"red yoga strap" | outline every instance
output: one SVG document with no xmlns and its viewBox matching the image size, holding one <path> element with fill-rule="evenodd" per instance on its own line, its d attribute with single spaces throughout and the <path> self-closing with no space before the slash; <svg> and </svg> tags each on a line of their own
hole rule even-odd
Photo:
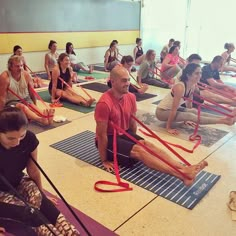
<svg viewBox="0 0 236 236">
<path fill-rule="evenodd" d="M 118 192 L 127 191 L 131 191 L 132 189 L 133 188 L 129 187 L 129 184 L 121 181 L 119 171 L 117 156 L 117 132 L 115 128 L 114 127 L 113 136 L 113 153 L 114 165 L 114 169 L 116 177 L 117 182 L 114 182 L 102 180 L 98 181 L 94 184 L 94 188 L 96 191 L 103 192 Z M 120 187 L 122 188 L 110 189 L 104 189 L 98 186 L 100 185 L 107 185 Z"/>
<path fill-rule="evenodd" d="M 14 92 L 12 89 L 8 88 L 8 91 L 12 93 L 15 96 L 25 105 L 33 111 L 39 116 L 45 118 L 50 118 L 53 116 L 45 115 L 38 110 L 24 99 Z M 31 90 L 34 91 L 34 94 L 37 94 L 38 97 L 40 97 L 40 101 L 47 107 L 45 108 L 48 108 L 46 104 L 42 99 L 33 88 L 30 87 Z"/>
</svg>

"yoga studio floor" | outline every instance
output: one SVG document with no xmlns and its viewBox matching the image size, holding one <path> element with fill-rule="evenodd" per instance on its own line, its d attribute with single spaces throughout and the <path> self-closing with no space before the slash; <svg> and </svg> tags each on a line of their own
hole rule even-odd
<svg viewBox="0 0 236 236">
<path fill-rule="evenodd" d="M 116 193 L 103 193 L 94 191 L 94 183 L 99 180 L 106 180 L 115 181 L 114 175 L 84 161 L 80 160 L 80 156 L 88 156 L 87 158 L 94 155 L 93 146 L 95 127 L 94 112 L 63 107 L 56 109 L 56 115 L 66 117 L 69 122 L 60 126 L 38 132 L 37 136 L 40 141 L 39 156 L 40 164 L 65 198 L 70 204 L 118 235 L 126 236 L 177 235 L 226 236 L 236 234 L 236 221 L 231 220 L 231 212 L 227 206 L 230 191 L 236 190 L 236 125 L 230 127 L 223 125 L 214 125 L 201 127 L 205 142 L 197 148 L 193 154 L 177 150 L 183 157 L 193 164 L 205 159 L 210 165 L 204 170 L 215 175 L 218 180 L 199 202 L 191 210 L 166 199 L 153 191 L 147 190 L 134 182 L 130 181 L 132 191 Z M 151 103 L 159 101 L 169 90 L 150 86 L 147 92 L 156 96 L 137 103 L 140 117 L 151 121 L 146 123 L 151 126 L 156 105 Z M 182 145 L 188 148 L 192 148 L 193 144 L 187 140 L 186 133 L 178 137 L 171 136 L 165 132 L 161 124 L 158 133 L 158 127 L 153 128 L 164 140 Z M 104 84 L 108 73 L 93 81 L 84 81 L 85 85 L 93 82 Z M 91 90 L 87 90 L 92 96 L 98 100 L 102 93 Z M 44 178 L 44 188 L 51 193 L 55 193 Z M 227 82 L 236 83 L 236 78 L 230 77 L 221 77 Z M 168 191 L 171 195 L 173 188 L 169 184 L 162 192 Z M 196 192 L 204 191 L 204 184 L 194 191 Z M 73 144 L 73 151 L 65 148 L 70 145 L 70 139 Z M 58 150 L 57 145 L 64 143 L 64 149 Z M 150 138 L 145 138 L 161 146 L 158 142 Z M 78 154 L 77 146 L 82 151 Z M 155 180 L 144 180 L 151 183 Z M 83 75 L 79 75 L 79 79 L 83 79 Z M 99 158 L 96 163 L 99 167 Z M 77 136 L 80 141 L 75 141 Z M 140 181 L 144 181 L 139 175 Z M 74 85 L 75 89 L 80 89 Z"/>
</svg>

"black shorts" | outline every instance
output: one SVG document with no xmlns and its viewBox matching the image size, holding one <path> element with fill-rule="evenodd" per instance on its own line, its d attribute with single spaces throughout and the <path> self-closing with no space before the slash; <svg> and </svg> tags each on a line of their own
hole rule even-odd
<svg viewBox="0 0 236 236">
<path fill-rule="evenodd" d="M 133 147 L 136 143 L 124 135 L 118 135 L 117 138 L 117 156 L 118 164 L 122 166 L 133 167 L 131 166 L 137 162 L 137 160 L 129 156 Z M 113 135 L 108 135 L 107 157 L 107 158 L 109 161 L 113 161 Z M 127 130 L 128 133 L 138 140 L 143 140 L 143 138 L 129 130 Z"/>
</svg>

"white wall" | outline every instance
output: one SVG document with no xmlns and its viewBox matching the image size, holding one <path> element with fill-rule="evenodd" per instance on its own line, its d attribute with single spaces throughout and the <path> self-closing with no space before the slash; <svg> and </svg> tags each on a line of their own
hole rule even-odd
<svg viewBox="0 0 236 236">
<path fill-rule="evenodd" d="M 182 42 L 182 45 L 184 45 L 185 35 L 185 30 L 187 7 L 187 0 L 170 0 L 166 1 L 162 0 L 144 0 L 143 8 L 141 10 L 141 36 L 143 40 L 143 47 L 145 51 L 152 49 L 156 50 L 158 56 L 162 48 L 166 44 L 167 44 L 169 39 L 173 38 Z M 183 52 L 183 46 L 181 49 L 181 55 Z"/>
<path fill-rule="evenodd" d="M 105 52 L 107 49 L 107 47 L 99 47 L 95 48 L 75 49 L 75 51 L 77 55 L 79 61 L 83 61 L 84 63 L 89 64 L 102 63 L 104 60 L 104 56 Z M 44 52 L 36 52 L 24 53 L 25 58 L 28 66 L 30 67 L 32 71 L 44 71 L 44 58 L 46 51 Z M 119 50 L 122 55 L 133 55 L 133 50 L 135 46 L 136 45 L 119 45 Z M 7 66 L 7 62 L 9 58 L 12 54 L 1 54 L 0 57 L 0 72 L 6 70 Z M 64 50 L 58 50 L 59 53 L 64 52 Z"/>
<path fill-rule="evenodd" d="M 187 58 L 191 53 L 199 53 L 204 60 L 211 61 L 214 56 L 219 55 L 224 51 L 224 44 L 227 42 L 231 42 L 236 43 L 235 18 L 236 0 L 226 0 L 222 1 L 210 0 L 170 0 L 166 1 L 162 0 L 144 0 L 144 7 L 142 8 L 141 21 L 141 36 L 143 40 L 143 46 L 145 51 L 151 48 L 156 50 L 158 56 L 163 45 L 167 43 L 170 38 L 182 41 L 181 56 Z M 234 53 L 232 57 L 236 58 L 236 53 Z"/>
<path fill-rule="evenodd" d="M 210 0 L 191 0 L 191 5 L 189 21 L 188 36 L 188 46 L 187 48 L 188 54 L 195 52 L 200 54 L 204 60 L 210 61 L 215 56 L 221 54 L 224 50 L 224 44 L 227 42 L 232 42 L 236 43 L 235 18 L 236 0 L 226 0 L 222 1 Z"/>
</svg>

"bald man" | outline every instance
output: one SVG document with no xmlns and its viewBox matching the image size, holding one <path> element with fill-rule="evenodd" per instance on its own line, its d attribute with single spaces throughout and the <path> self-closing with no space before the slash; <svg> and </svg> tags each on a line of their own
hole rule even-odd
<svg viewBox="0 0 236 236">
<path fill-rule="evenodd" d="M 127 132 L 163 158 L 185 174 L 188 177 L 183 177 L 180 173 L 164 163 L 159 159 L 149 153 L 142 147 L 134 142 L 124 135 L 118 133 L 117 138 L 117 157 L 119 165 L 128 166 L 132 166 L 135 162 L 140 161 L 150 168 L 178 177 L 183 181 L 185 185 L 191 185 L 194 181 L 197 173 L 207 166 L 207 162 L 203 161 L 198 164 L 187 167 L 174 160 L 166 153 L 158 147 L 157 147 L 136 134 L 137 128 L 136 121 L 130 117 L 136 114 L 137 109 L 136 104 L 136 100 L 134 94 L 128 92 L 130 83 L 129 78 L 129 72 L 123 67 L 117 66 L 110 72 L 110 77 L 112 85 L 112 88 L 103 94 L 97 103 L 95 112 L 96 128 L 96 145 L 99 151 L 100 157 L 104 167 L 109 171 L 113 171 L 113 127 L 111 123 L 112 122 Z"/>
</svg>

